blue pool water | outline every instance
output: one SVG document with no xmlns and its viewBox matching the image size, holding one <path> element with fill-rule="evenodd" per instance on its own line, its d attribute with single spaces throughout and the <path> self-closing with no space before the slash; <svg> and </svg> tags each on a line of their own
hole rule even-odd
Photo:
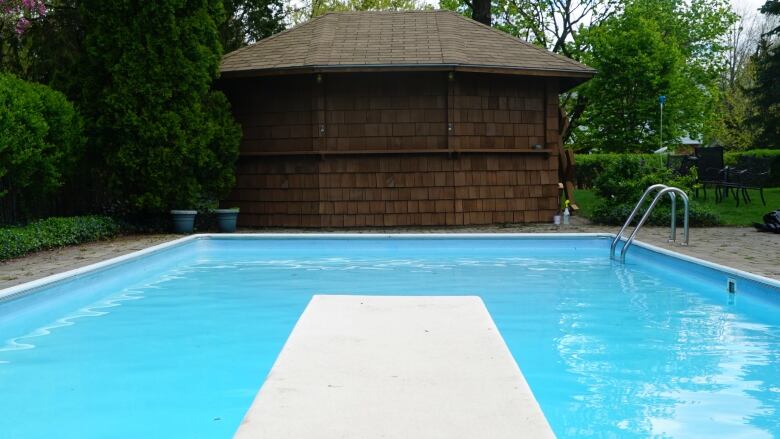
<svg viewBox="0 0 780 439">
<path fill-rule="evenodd" d="M 227 438 L 233 434 L 311 294 L 481 295 L 558 437 L 780 437 L 780 290 L 739 279 L 737 296 L 725 293 L 725 275 L 634 247 L 625 266 L 608 260 L 608 239 L 350 239 L 197 240 L 70 282 L 0 304 L 0 435 L 4 438 L 136 438 L 140 437 Z"/>
</svg>

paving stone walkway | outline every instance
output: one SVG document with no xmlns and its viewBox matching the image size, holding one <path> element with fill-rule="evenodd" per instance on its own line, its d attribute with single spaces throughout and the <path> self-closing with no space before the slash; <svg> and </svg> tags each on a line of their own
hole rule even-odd
<svg viewBox="0 0 780 439">
<path fill-rule="evenodd" d="M 691 229 L 690 246 L 682 247 L 667 242 L 668 227 L 646 227 L 641 230 L 638 236 L 639 240 L 688 255 L 780 280 L 780 235 L 760 233 L 751 228 L 726 227 L 700 228 Z M 86 244 L 41 252 L 0 263 L 0 289 L 5 288 L 135 251 L 180 237 L 172 234 L 124 236 L 113 240 Z M 575 218 L 574 223 L 568 226 L 557 226 L 545 224 L 439 228 L 424 228 L 360 229 L 353 232 L 401 233 L 406 232 L 429 233 L 441 232 L 478 233 L 519 233 L 602 232 L 615 233 L 619 228 L 590 225 Z M 247 232 L 307 232 L 299 229 L 273 229 L 269 230 L 247 230 Z"/>
</svg>

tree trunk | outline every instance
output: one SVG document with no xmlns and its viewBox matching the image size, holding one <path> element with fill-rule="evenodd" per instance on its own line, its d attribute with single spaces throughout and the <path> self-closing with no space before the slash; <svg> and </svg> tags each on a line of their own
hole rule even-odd
<svg viewBox="0 0 780 439">
<path fill-rule="evenodd" d="M 491 27 L 491 0 L 472 0 L 472 19 Z"/>
<path fill-rule="evenodd" d="M 578 95 L 574 104 L 568 113 L 561 107 L 559 107 L 560 123 L 561 142 L 565 144 L 568 141 L 572 134 L 572 130 L 576 129 L 579 125 L 579 119 L 582 115 L 587 105 L 587 100 L 582 95 Z"/>
</svg>

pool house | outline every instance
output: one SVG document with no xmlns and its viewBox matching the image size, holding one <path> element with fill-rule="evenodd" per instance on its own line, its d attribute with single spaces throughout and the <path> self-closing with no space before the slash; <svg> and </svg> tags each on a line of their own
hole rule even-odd
<svg viewBox="0 0 780 439">
<path fill-rule="evenodd" d="M 559 94 L 594 76 L 595 70 L 449 11 L 330 13 L 224 56 L 219 87 L 226 93 L 243 131 L 235 188 L 222 205 L 241 208 L 240 225 L 246 227 L 317 227 L 467 225 L 550 221 L 560 204 L 561 119 L 559 112 Z"/>
</svg>

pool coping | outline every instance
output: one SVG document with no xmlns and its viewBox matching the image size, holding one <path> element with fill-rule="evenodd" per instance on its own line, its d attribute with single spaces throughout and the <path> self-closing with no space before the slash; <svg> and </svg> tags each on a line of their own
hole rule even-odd
<svg viewBox="0 0 780 439">
<path fill-rule="evenodd" d="M 187 236 L 103 261 L 55 274 L 0 290 L 0 303 L 83 276 L 92 274 L 156 253 L 186 244 L 192 241 L 213 239 L 220 240 L 234 240 L 247 239 L 260 240 L 283 239 L 488 239 L 582 239 L 614 239 L 616 235 L 611 233 L 435 233 L 304 233 L 234 233 L 230 234 L 214 233 L 195 234 Z M 632 244 L 653 252 L 715 270 L 774 288 L 780 289 L 780 281 L 759 275 L 662 248 L 637 240 Z"/>
</svg>

